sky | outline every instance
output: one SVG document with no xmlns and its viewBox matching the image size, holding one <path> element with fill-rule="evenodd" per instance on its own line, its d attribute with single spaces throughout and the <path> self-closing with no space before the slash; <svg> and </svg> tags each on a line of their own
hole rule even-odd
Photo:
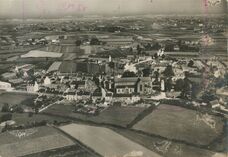
<svg viewBox="0 0 228 157">
<path fill-rule="evenodd" d="M 124 14 L 128 15 L 147 14 L 192 14 L 215 13 L 221 13 L 228 8 L 226 8 L 226 0 L 222 0 L 222 2 L 215 6 L 204 7 L 205 2 L 215 0 L 0 0 L 0 18 L 26 18 L 37 17 L 41 18 L 56 17 L 68 16 L 77 15 L 86 15 L 88 14 L 95 15 L 99 14 L 120 15 Z"/>
</svg>

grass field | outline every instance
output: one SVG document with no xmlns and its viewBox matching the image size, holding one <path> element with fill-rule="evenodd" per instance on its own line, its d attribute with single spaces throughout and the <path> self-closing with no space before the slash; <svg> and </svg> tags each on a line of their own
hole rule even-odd
<svg viewBox="0 0 228 157">
<path fill-rule="evenodd" d="M 31 117 L 28 116 L 28 113 L 13 113 L 12 116 L 12 120 L 16 122 L 16 125 L 21 125 L 30 123 L 35 122 L 47 121 L 49 123 L 53 123 L 55 121 L 60 122 L 64 122 L 68 121 L 67 119 L 59 117 L 53 116 L 44 115 L 38 114 L 33 114 L 33 116 Z M 0 116 L 4 114 L 6 114 L 0 112 Z"/>
<path fill-rule="evenodd" d="M 0 94 L 0 109 L 3 107 L 1 106 L 5 104 L 3 103 L 7 103 L 13 105 L 18 105 L 24 101 L 30 99 L 35 98 L 35 95 L 24 94 L 16 93 L 4 93 Z"/>
<path fill-rule="evenodd" d="M 99 154 L 106 157 L 116 157 L 114 156 L 122 157 L 127 154 L 134 152 L 141 154 L 140 157 L 159 157 L 161 156 L 148 149 L 136 143 L 135 143 L 128 139 L 107 128 L 91 126 L 75 124 L 71 124 L 64 126 L 60 127 L 60 129 L 72 136 L 77 140 L 79 141 Z"/>
<path fill-rule="evenodd" d="M 44 111 L 44 113 L 48 113 L 56 115 L 64 116 L 78 119 L 86 121 L 89 121 L 102 124 L 108 124 L 121 126 L 125 127 L 137 117 L 139 113 L 140 113 L 146 109 L 147 108 L 137 107 L 113 107 L 113 106 L 106 109 L 97 116 L 90 116 L 82 114 L 72 112 L 74 109 L 74 107 L 65 105 L 57 104 L 52 106 L 51 107 Z"/>
<path fill-rule="evenodd" d="M 20 130 L 14 130 L 6 132 L 0 134 L 0 140 L 1 138 L 0 145 L 0 156 L 7 157 L 18 156 L 22 156 L 26 155 L 40 152 L 44 151 L 63 147 L 67 146 L 74 145 L 73 141 L 66 137 L 60 132 L 53 128 L 44 126 L 45 127 L 40 127 L 28 129 Z"/>
<path fill-rule="evenodd" d="M 62 148 L 55 149 L 42 152 L 28 155 L 24 156 L 25 157 L 96 157 L 96 155 L 95 154 L 91 154 L 79 146 L 77 145 L 72 145 L 74 146 L 69 146 Z"/>
<path fill-rule="evenodd" d="M 143 134 L 130 130 L 115 128 L 116 129 L 113 128 L 111 129 L 123 136 L 135 142 L 140 144 L 149 149 L 165 157 L 211 157 L 217 153 L 211 151 L 195 147 L 180 143 L 168 141 L 158 137 L 154 137 Z"/>
<path fill-rule="evenodd" d="M 151 134 L 159 135 L 165 137 L 169 139 L 174 139 L 184 141 L 190 143 L 201 145 L 208 145 L 223 132 L 224 123 L 221 117 L 219 117 L 208 115 L 200 115 L 195 111 L 175 106 L 165 105 L 160 105 L 157 109 L 140 121 L 133 126 L 133 129 L 142 131 Z"/>
</svg>

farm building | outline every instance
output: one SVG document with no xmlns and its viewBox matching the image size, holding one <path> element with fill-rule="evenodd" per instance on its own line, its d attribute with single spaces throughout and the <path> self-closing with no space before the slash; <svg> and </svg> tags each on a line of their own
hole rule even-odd
<svg viewBox="0 0 228 157">
<path fill-rule="evenodd" d="M 131 77 L 129 78 L 115 78 L 114 83 L 115 81 L 115 85 L 116 93 L 119 94 L 129 94 L 136 93 L 143 94 L 150 93 L 152 89 L 152 79 L 149 77 L 139 77 L 141 78 L 135 77 Z"/>
</svg>

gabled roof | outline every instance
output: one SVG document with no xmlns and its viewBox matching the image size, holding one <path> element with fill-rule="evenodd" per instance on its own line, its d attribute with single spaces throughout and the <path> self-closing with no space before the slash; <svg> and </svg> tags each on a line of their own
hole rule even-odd
<svg viewBox="0 0 228 157">
<path fill-rule="evenodd" d="M 137 77 L 128 77 L 124 78 L 114 78 L 114 82 L 117 83 L 131 82 L 137 82 L 139 78 Z"/>
</svg>

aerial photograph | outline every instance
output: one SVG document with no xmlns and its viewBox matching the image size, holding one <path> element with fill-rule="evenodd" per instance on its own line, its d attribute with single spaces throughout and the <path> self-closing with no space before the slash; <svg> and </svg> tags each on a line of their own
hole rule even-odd
<svg viewBox="0 0 228 157">
<path fill-rule="evenodd" d="M 0 157 L 228 157 L 228 41 L 227 22 L 228 0 L 0 0 Z"/>
</svg>

